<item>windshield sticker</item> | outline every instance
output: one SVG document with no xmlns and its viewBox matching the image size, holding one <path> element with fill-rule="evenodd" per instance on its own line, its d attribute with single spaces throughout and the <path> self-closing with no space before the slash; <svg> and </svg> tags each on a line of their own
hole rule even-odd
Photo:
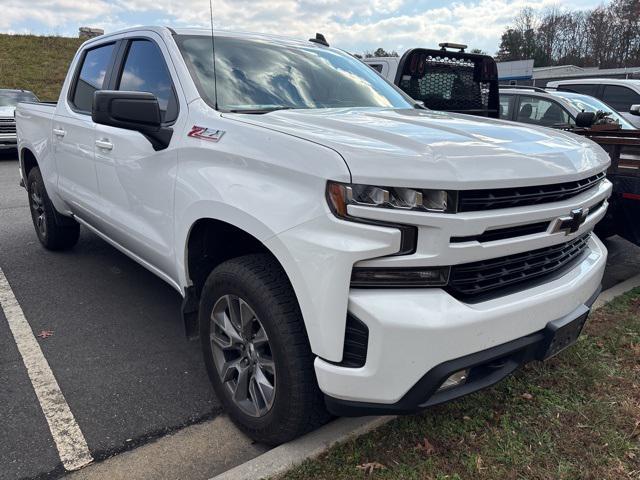
<svg viewBox="0 0 640 480">
<path fill-rule="evenodd" d="M 225 132 L 220 130 L 203 127 L 194 125 L 188 135 L 190 137 L 214 142 L 218 142 L 224 134 Z"/>
</svg>

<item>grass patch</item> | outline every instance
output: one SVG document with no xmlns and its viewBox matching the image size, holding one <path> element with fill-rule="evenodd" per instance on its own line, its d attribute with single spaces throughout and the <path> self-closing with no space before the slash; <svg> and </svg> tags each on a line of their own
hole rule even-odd
<svg viewBox="0 0 640 480">
<path fill-rule="evenodd" d="M 83 40 L 76 38 L 50 36 L 16 35 L 0 34 L 0 88 L 11 88 L 31 90 L 43 101 L 57 101 L 63 82 L 72 59 Z"/>
<path fill-rule="evenodd" d="M 316 460 L 308 461 L 283 476 L 288 480 L 326 479 L 331 480 L 367 478 L 384 479 L 457 480 L 468 479 L 547 480 L 582 479 L 605 480 L 640 479 L 640 287 L 624 295 L 592 314 L 585 331 L 576 345 L 548 362 L 530 364 L 497 386 L 415 416 L 402 417 L 369 434 L 333 448 Z"/>
</svg>

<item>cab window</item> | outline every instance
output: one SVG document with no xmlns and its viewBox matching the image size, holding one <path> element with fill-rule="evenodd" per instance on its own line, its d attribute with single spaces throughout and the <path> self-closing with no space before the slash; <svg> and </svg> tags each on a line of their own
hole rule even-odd
<svg viewBox="0 0 640 480">
<path fill-rule="evenodd" d="M 163 122 L 172 122 L 177 118 L 178 106 L 171 77 L 163 55 L 160 49 L 154 42 L 147 40 L 133 40 L 130 44 L 118 84 L 118 90 L 127 91 L 148 92 L 152 93 L 157 97 L 160 107 Z"/>
<path fill-rule="evenodd" d="M 628 112 L 631 106 L 635 104 L 640 104 L 640 95 L 629 88 L 615 85 L 605 85 L 603 92 L 602 99 L 604 101 L 620 112 Z"/>
<path fill-rule="evenodd" d="M 500 95 L 500 119 L 511 120 L 516 97 L 513 95 Z"/>
<path fill-rule="evenodd" d="M 71 103 L 77 109 L 83 112 L 90 112 L 92 109 L 94 91 L 104 88 L 106 76 L 114 51 L 115 43 L 111 43 L 87 51 L 84 55 L 81 68 L 72 91 Z"/>
<path fill-rule="evenodd" d="M 537 97 L 527 96 L 521 96 L 517 119 L 518 122 L 529 123 L 545 126 L 552 126 L 570 123 L 570 114 L 561 105 L 556 102 Z"/>
</svg>

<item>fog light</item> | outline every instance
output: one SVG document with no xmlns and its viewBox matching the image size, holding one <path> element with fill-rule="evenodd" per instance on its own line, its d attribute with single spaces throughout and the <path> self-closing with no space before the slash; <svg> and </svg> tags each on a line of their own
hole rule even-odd
<svg viewBox="0 0 640 480">
<path fill-rule="evenodd" d="M 457 372 L 447 378 L 443 384 L 440 387 L 438 391 L 448 390 L 448 389 L 456 387 L 466 383 L 469 371 L 470 370 L 466 369 Z"/>
</svg>

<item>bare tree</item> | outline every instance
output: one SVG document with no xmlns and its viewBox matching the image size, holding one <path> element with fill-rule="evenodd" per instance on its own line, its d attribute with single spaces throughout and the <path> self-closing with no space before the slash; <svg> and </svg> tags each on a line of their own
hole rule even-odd
<svg viewBox="0 0 640 480">
<path fill-rule="evenodd" d="M 536 11 L 529 8 L 523 9 L 514 20 L 513 25 L 507 28 L 502 36 L 500 47 L 495 56 L 502 61 L 509 60 L 534 59 L 536 67 L 570 63 L 581 66 L 595 66 L 608 67 L 631 66 L 640 64 L 640 0 L 614 0 L 607 5 L 603 5 L 589 11 L 568 11 L 555 6 L 543 11 Z"/>
</svg>

